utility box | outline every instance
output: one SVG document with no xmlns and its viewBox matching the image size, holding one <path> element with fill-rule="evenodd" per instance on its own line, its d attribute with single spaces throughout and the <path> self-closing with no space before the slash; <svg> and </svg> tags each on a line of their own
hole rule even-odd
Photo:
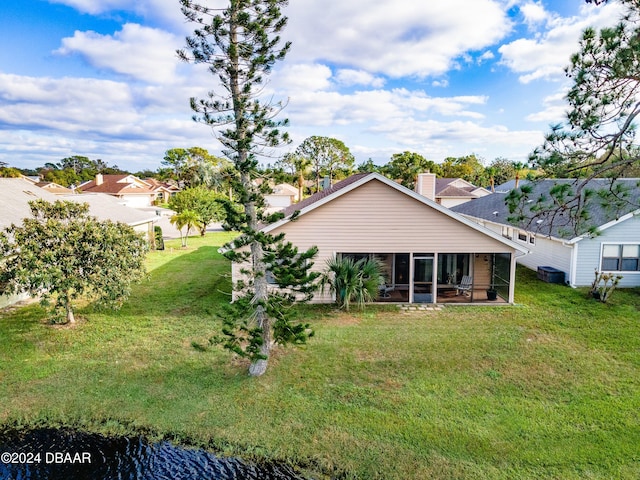
<svg viewBox="0 0 640 480">
<path fill-rule="evenodd" d="M 553 267 L 547 266 L 539 266 L 537 269 L 537 278 L 547 283 L 565 284 L 565 274 L 564 272 Z"/>
</svg>

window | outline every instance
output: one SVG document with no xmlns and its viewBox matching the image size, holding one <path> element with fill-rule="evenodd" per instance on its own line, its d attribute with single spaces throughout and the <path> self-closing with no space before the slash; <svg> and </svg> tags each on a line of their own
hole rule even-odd
<svg viewBox="0 0 640 480">
<path fill-rule="evenodd" d="M 640 245 L 634 244 L 605 244 L 602 248 L 601 270 L 606 271 L 640 271 Z"/>
<path fill-rule="evenodd" d="M 527 242 L 528 238 L 527 234 L 528 233 L 519 231 L 518 234 L 518 240 L 525 242 Z"/>
<path fill-rule="evenodd" d="M 535 237 L 532 235 L 530 235 L 529 238 L 529 243 L 533 245 L 535 245 Z"/>
<path fill-rule="evenodd" d="M 504 226 L 502 226 L 502 236 L 503 236 L 509 239 L 512 239 L 512 228 Z"/>
</svg>

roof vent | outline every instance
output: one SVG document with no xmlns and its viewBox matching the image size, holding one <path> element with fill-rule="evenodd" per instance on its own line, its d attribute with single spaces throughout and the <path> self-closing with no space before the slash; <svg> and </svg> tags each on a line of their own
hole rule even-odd
<svg viewBox="0 0 640 480">
<path fill-rule="evenodd" d="M 493 214 L 495 216 L 497 216 L 499 212 L 498 211 L 494 211 Z"/>
</svg>

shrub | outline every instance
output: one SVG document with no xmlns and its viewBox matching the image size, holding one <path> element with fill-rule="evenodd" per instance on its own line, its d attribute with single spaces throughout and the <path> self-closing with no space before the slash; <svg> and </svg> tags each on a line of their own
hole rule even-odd
<svg viewBox="0 0 640 480">
<path fill-rule="evenodd" d="M 359 309 L 363 309 L 366 303 L 374 300 L 378 294 L 382 267 L 378 261 L 374 259 L 364 258 L 357 261 L 349 257 L 336 257 L 327 261 L 327 267 L 321 282 L 322 291 L 328 285 L 331 292 L 335 294 L 337 307 L 348 311 L 351 303 L 355 303 Z"/>
</svg>

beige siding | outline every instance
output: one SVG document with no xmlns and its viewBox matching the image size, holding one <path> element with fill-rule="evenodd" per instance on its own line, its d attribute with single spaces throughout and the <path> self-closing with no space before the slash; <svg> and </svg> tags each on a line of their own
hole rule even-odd
<svg viewBox="0 0 640 480">
<path fill-rule="evenodd" d="M 315 244 L 323 252 L 433 252 L 446 253 L 469 252 L 504 252 L 510 250 L 504 244 L 469 227 L 378 181 L 374 180 L 306 214 L 295 221 L 286 224 L 272 233 L 278 233 L 284 229 L 288 240 L 301 248 L 307 248 Z"/>
<path fill-rule="evenodd" d="M 287 240 L 303 250 L 316 245 L 319 249 L 314 269 L 323 270 L 327 259 L 337 253 L 471 253 L 515 252 L 502 243 L 434 209 L 430 208 L 417 200 L 378 181 L 373 180 L 302 216 L 296 221 L 287 223 L 271 232 L 278 233 L 285 230 Z M 316 297 L 316 302 L 329 299 L 326 295 Z"/>
</svg>

